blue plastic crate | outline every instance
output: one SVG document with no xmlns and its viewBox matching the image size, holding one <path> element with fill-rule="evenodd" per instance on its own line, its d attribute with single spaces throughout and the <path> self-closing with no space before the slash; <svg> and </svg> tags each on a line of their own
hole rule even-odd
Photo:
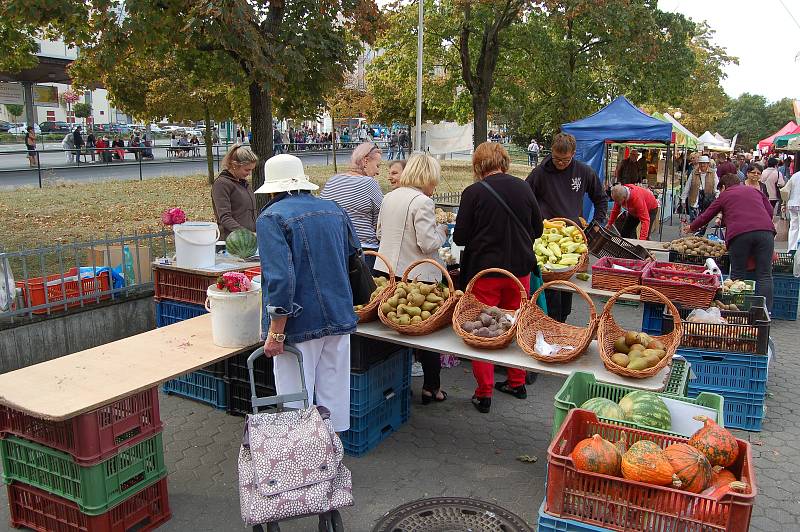
<svg viewBox="0 0 800 532">
<path fill-rule="evenodd" d="M 361 416 L 381 405 L 385 400 L 400 391 L 408 388 L 410 384 L 411 360 L 411 350 L 404 349 L 362 373 L 351 372 L 350 379 L 350 388 L 351 416 Z"/>
<path fill-rule="evenodd" d="M 773 298 L 773 309 L 771 314 L 771 318 L 781 320 L 796 321 L 798 312 L 798 297 L 780 297 L 776 295 Z"/>
<path fill-rule="evenodd" d="M 800 278 L 795 277 L 792 275 L 787 275 L 773 274 L 773 291 L 774 295 L 783 298 L 792 298 L 797 300 L 800 295 Z"/>
<path fill-rule="evenodd" d="M 169 325 L 205 314 L 207 313 L 206 309 L 200 305 L 188 304 L 170 300 L 161 300 L 156 302 L 156 326 L 161 327 Z"/>
<path fill-rule="evenodd" d="M 664 304 L 660 303 L 651 303 L 643 302 L 642 332 L 647 334 L 658 335 L 662 335 L 662 328 L 664 308 Z"/>
<path fill-rule="evenodd" d="M 210 405 L 220 409 L 225 409 L 227 405 L 227 393 L 225 380 L 202 371 L 196 371 L 185 375 L 181 376 L 164 383 L 163 387 L 163 391 L 168 394 L 172 394 L 196 400 Z"/>
<path fill-rule="evenodd" d="M 760 432 L 764 414 L 765 393 L 746 393 L 727 391 L 717 391 L 724 396 L 724 422 L 726 428 L 733 428 Z M 695 396 L 702 391 L 708 390 L 689 387 L 689 396 Z"/>
<path fill-rule="evenodd" d="M 691 365 L 691 369 L 697 378 L 689 381 L 689 389 L 718 393 L 724 396 L 728 392 L 765 393 L 768 374 L 768 356 L 739 353 L 720 352 L 682 348 L 678 348 L 677 354 L 684 357 Z"/>
<path fill-rule="evenodd" d="M 538 515 L 538 532 L 610 532 L 610 529 L 603 528 L 573 520 L 563 519 L 547 514 L 544 509 L 544 502 L 541 503 Z"/>
<path fill-rule="evenodd" d="M 349 430 L 340 434 L 346 454 L 353 456 L 360 456 L 371 450 L 401 426 L 409 420 L 411 389 L 407 387 L 400 390 L 393 396 L 363 416 L 356 416 L 351 413 Z"/>
</svg>

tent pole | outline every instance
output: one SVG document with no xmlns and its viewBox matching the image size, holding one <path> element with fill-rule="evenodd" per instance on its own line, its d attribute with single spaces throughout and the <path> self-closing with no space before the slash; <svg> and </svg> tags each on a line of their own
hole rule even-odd
<svg viewBox="0 0 800 532">
<path fill-rule="evenodd" d="M 662 208 L 666 206 L 667 179 L 667 175 L 671 160 L 671 143 L 667 143 L 667 147 L 665 165 L 665 169 L 664 182 L 662 196 Z M 663 235 L 663 210 L 662 213 L 661 220 L 659 220 L 659 241 L 662 241 Z"/>
</svg>

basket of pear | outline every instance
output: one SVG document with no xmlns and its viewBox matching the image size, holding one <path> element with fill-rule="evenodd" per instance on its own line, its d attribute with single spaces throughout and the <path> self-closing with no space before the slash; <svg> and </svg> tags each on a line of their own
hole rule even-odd
<svg viewBox="0 0 800 532">
<path fill-rule="evenodd" d="M 388 260 L 382 255 L 377 252 L 370 250 L 365 250 L 363 255 L 374 255 L 385 264 L 389 274 L 386 276 L 373 277 L 377 287 L 370 296 L 369 302 L 363 305 L 358 305 L 354 306 L 354 310 L 359 319 L 359 323 L 367 323 L 378 319 L 378 308 L 383 297 L 387 293 L 393 292 L 395 288 L 395 280 L 394 271 Z"/>
<path fill-rule="evenodd" d="M 452 279 L 445 268 L 432 259 L 422 259 L 411 264 L 405 271 L 401 281 L 396 284 L 393 290 L 385 292 L 378 308 L 378 317 L 382 323 L 403 334 L 415 336 L 426 335 L 450 324 L 455 305 L 462 292 L 454 289 Z M 415 280 L 409 282 L 409 275 L 413 269 L 422 264 L 432 264 L 442 272 L 446 286 L 442 283 L 428 283 Z"/>
<path fill-rule="evenodd" d="M 534 250 L 538 264 L 541 269 L 543 282 L 549 282 L 559 280 L 568 280 L 577 272 L 581 270 L 586 266 L 588 249 L 586 236 L 579 224 L 565 218 L 553 218 L 544 221 L 544 228 L 542 236 L 534 241 Z"/>
<path fill-rule="evenodd" d="M 637 285 L 627 287 L 615 293 L 607 302 L 600 316 L 597 332 L 598 348 L 605 367 L 611 372 L 622 376 L 636 378 L 647 378 L 655 375 L 669 364 L 680 343 L 682 335 L 682 322 L 678 311 L 672 302 L 659 292 L 646 286 Z M 672 331 L 664 335 L 652 336 L 638 332 L 626 330 L 615 321 L 612 311 L 619 296 L 631 293 L 647 294 L 660 300 L 673 317 L 675 326 Z"/>
<path fill-rule="evenodd" d="M 463 295 L 456 305 L 452 320 L 452 325 L 455 332 L 466 344 L 476 348 L 491 349 L 502 349 L 509 345 L 515 337 L 517 318 L 528 302 L 528 294 L 519 279 L 510 272 L 499 268 L 490 268 L 481 271 L 470 280 Z M 474 282 L 486 274 L 501 274 L 514 280 L 520 293 L 520 308 L 511 310 L 490 307 L 478 300 L 473 293 Z"/>
</svg>

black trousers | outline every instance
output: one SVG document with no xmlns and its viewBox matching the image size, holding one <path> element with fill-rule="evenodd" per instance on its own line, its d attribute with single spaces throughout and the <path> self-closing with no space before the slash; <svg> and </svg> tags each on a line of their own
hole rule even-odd
<svg viewBox="0 0 800 532">
<path fill-rule="evenodd" d="M 548 316 L 557 321 L 564 323 L 571 312 L 572 306 L 572 292 L 553 289 L 545 289 L 545 295 L 547 306 Z"/>
<path fill-rule="evenodd" d="M 774 250 L 774 234 L 770 231 L 752 231 L 738 235 L 731 240 L 727 244 L 731 265 L 731 279 L 746 279 L 746 267 L 749 256 L 754 256 L 756 267 L 755 273 L 756 289 L 756 295 L 765 297 L 768 310 L 771 312 L 773 304 L 772 258 Z"/>
<path fill-rule="evenodd" d="M 441 367 L 440 353 L 420 350 L 416 350 L 416 355 L 423 368 L 423 390 L 436 394 L 435 393 L 440 389 L 441 383 L 440 379 Z"/>
<path fill-rule="evenodd" d="M 630 213 L 624 213 L 620 218 L 624 218 L 620 224 L 619 218 L 618 219 L 616 225 L 622 237 L 633 239 L 638 239 L 639 235 L 636 230 L 640 223 L 640 220 L 636 217 L 630 215 Z M 647 236 L 648 240 L 657 216 L 658 208 L 649 211 L 650 229 Z"/>
</svg>

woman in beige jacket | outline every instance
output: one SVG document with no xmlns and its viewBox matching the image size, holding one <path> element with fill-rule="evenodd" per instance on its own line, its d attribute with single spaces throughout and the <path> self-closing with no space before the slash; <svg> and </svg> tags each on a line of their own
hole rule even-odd
<svg viewBox="0 0 800 532">
<path fill-rule="evenodd" d="M 447 226 L 436 222 L 434 201 L 430 197 L 438 184 L 440 176 L 440 165 L 433 157 L 423 154 L 415 154 L 408 161 L 399 180 L 398 187 L 384 196 L 378 219 L 376 233 L 380 242 L 379 251 L 390 263 L 399 278 L 409 265 L 420 259 L 438 260 L 438 251 L 447 239 Z M 444 401 L 448 395 L 440 389 L 440 359 L 438 353 L 419 351 L 417 355 L 423 367 L 424 377 L 422 403 L 427 404 L 433 401 Z M 410 277 L 425 282 L 441 282 L 441 271 L 428 263 L 417 267 L 410 273 Z M 374 268 L 381 272 L 388 272 L 387 265 L 378 257 Z"/>
</svg>

